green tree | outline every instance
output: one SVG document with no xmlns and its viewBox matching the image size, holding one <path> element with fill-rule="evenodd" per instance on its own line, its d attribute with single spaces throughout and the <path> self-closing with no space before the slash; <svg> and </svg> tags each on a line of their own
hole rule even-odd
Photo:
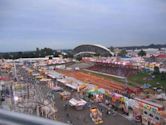
<svg viewBox="0 0 166 125">
<path fill-rule="evenodd" d="M 8 53 L 7 53 L 3 55 L 3 58 L 8 59 L 10 58 L 10 54 Z"/>
<path fill-rule="evenodd" d="M 120 56 L 126 56 L 127 52 L 125 49 L 123 49 L 117 54 Z"/>
<path fill-rule="evenodd" d="M 53 55 L 53 50 L 50 48 L 43 48 L 45 49 L 41 49 L 40 52 L 41 56 L 44 57 L 49 55 Z"/>
<path fill-rule="evenodd" d="M 40 57 L 40 49 L 38 48 L 36 48 L 36 57 Z"/>
<path fill-rule="evenodd" d="M 18 58 L 22 58 L 23 56 L 23 52 L 18 52 L 18 56 L 17 54 Z"/>
<path fill-rule="evenodd" d="M 110 49 L 110 51 L 114 52 L 114 47 L 111 46 L 109 49 Z"/>
<path fill-rule="evenodd" d="M 159 67 L 158 66 L 154 66 L 154 69 L 153 74 L 155 75 L 159 75 L 160 73 Z"/>
<path fill-rule="evenodd" d="M 59 53 L 55 50 L 53 53 L 54 58 L 55 57 L 58 57 L 60 53 Z"/>
<path fill-rule="evenodd" d="M 161 80 L 166 80 L 166 73 L 165 72 L 161 72 Z"/>
<path fill-rule="evenodd" d="M 82 56 L 78 56 L 77 55 L 76 60 L 81 61 L 82 60 Z"/>
<path fill-rule="evenodd" d="M 138 56 L 142 56 L 140 57 L 146 56 L 146 52 L 144 50 L 140 50 L 138 53 Z"/>
</svg>

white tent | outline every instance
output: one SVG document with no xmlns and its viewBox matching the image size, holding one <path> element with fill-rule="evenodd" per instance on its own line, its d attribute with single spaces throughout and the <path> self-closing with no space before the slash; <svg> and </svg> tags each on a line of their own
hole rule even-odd
<svg viewBox="0 0 166 125">
<path fill-rule="evenodd" d="M 161 99 L 166 100 L 166 94 L 164 93 L 162 93 L 158 95 L 157 94 L 156 99 Z"/>
</svg>

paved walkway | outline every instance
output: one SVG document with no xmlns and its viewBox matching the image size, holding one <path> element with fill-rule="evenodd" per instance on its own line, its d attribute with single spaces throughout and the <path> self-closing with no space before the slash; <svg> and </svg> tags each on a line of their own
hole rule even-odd
<svg viewBox="0 0 166 125">
<path fill-rule="evenodd" d="M 11 109 L 11 99 L 10 98 L 6 98 L 5 101 L 3 101 L 0 107 L 2 109 L 10 111 Z"/>
</svg>

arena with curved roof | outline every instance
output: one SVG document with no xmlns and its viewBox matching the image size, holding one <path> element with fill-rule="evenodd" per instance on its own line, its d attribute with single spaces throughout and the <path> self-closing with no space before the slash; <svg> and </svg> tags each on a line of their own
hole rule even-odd
<svg viewBox="0 0 166 125">
<path fill-rule="evenodd" d="M 80 45 L 75 48 L 74 49 L 75 56 L 76 56 L 84 54 L 97 54 L 101 56 L 107 56 L 105 57 L 110 56 L 114 55 L 114 53 L 109 50 L 109 49 L 104 46 L 95 44 L 82 44 L 84 45 Z"/>
</svg>

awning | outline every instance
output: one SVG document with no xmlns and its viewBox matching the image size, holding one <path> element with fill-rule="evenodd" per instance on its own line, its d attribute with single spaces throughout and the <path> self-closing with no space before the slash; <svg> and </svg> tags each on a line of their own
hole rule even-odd
<svg viewBox="0 0 166 125">
<path fill-rule="evenodd" d="M 78 99 L 72 98 L 73 99 L 69 100 L 69 104 L 72 106 L 84 106 L 87 102 L 86 101 L 82 99 Z"/>
</svg>

